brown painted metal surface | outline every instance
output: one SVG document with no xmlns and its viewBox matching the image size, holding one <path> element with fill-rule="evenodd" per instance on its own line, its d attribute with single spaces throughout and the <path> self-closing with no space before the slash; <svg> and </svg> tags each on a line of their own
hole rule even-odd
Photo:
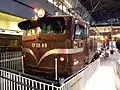
<svg viewBox="0 0 120 90">
<path fill-rule="evenodd" d="M 83 68 L 85 65 L 85 59 L 87 59 L 86 63 L 87 62 L 89 62 L 89 53 L 90 55 L 89 49 L 88 42 L 87 38 L 79 39 L 75 40 L 75 20 L 73 17 L 69 16 L 60 16 L 61 19 L 62 17 L 65 21 L 66 27 L 66 33 L 64 34 L 44 34 L 40 33 L 36 35 L 26 36 L 23 39 L 22 45 L 25 51 L 24 60 L 25 69 L 29 71 L 33 71 L 41 73 L 45 73 L 54 74 L 55 72 L 55 60 L 57 57 L 58 63 L 57 61 L 58 65 L 57 70 L 59 75 L 68 76 L 66 75 L 71 75 L 75 73 L 79 70 Z M 82 21 L 78 20 L 80 21 L 76 24 L 84 25 L 87 24 Z M 50 17 L 53 18 L 57 18 L 55 17 Z"/>
</svg>

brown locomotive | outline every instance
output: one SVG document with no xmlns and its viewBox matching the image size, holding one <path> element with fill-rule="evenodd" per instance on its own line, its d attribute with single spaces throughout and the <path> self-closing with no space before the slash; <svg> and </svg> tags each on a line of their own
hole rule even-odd
<svg viewBox="0 0 120 90">
<path fill-rule="evenodd" d="M 49 16 L 45 17 L 39 18 L 36 20 L 28 20 L 21 22 L 18 24 L 19 28 L 26 30 L 27 30 L 25 36 L 24 36 L 22 45 L 24 49 L 24 60 L 25 70 L 32 72 L 45 73 L 49 74 L 54 75 L 55 71 L 55 60 L 57 60 L 57 69 L 58 75 L 63 76 L 69 76 L 76 73 L 77 72 L 84 67 L 85 67 L 85 63 L 90 63 L 94 55 L 91 52 L 92 49 L 89 49 L 90 45 L 89 46 L 88 33 L 89 25 L 81 19 L 77 19 L 72 17 L 73 16 Z"/>
</svg>

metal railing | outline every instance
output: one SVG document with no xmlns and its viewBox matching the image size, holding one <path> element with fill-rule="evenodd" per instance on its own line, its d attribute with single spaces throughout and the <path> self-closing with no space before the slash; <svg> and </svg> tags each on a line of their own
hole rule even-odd
<svg viewBox="0 0 120 90">
<path fill-rule="evenodd" d="M 50 82 L 48 83 L 43 80 L 39 78 L 34 77 L 36 76 L 29 75 L 23 72 L 20 71 L 24 71 L 23 64 L 23 59 L 22 52 L 18 51 L 16 52 L 8 52 L 0 53 L 0 90 L 81 90 L 82 87 L 83 89 L 87 81 L 95 71 L 96 69 L 99 65 L 99 60 L 97 60 L 84 68 L 81 70 L 76 74 L 72 76 L 72 77 L 65 80 L 58 86 L 53 82 Z M 92 73 L 90 72 L 93 71 Z"/>
<path fill-rule="evenodd" d="M 45 83 L 32 79 L 25 77 L 21 75 L 17 74 L 2 70 L 0 70 L 0 82 L 1 80 L 0 85 L 0 90 L 68 90 L 66 89 L 59 89 L 61 88 L 53 85 L 54 84 L 49 84 Z"/>
<path fill-rule="evenodd" d="M 116 64 L 115 69 L 119 77 L 120 77 L 120 59 L 116 61 Z"/>
<path fill-rule="evenodd" d="M 20 74 L 16 74 L 8 71 L 2 70 L 0 70 L 0 90 L 74 90 L 73 88 L 75 85 L 76 84 L 80 81 L 82 77 L 81 78 L 78 74 L 76 77 L 69 81 L 65 83 L 60 86 L 57 86 L 52 83 L 45 83 L 38 80 L 32 79 L 24 76 Z"/>
<path fill-rule="evenodd" d="M 7 68 L 12 70 L 21 71 L 23 69 L 22 56 L 22 52 L 21 51 L 18 51 L 14 52 L 8 52 L 0 53 L 0 67 L 2 67 Z"/>
<path fill-rule="evenodd" d="M 26 74 L 21 72 L 9 70 L 5 70 L 4 68 L 0 68 L 0 90 L 79 90 L 84 89 L 85 85 L 87 81 L 96 70 L 99 65 L 99 60 L 96 61 L 91 64 L 92 65 L 87 66 L 87 68 L 76 75 L 70 79 L 59 86 L 58 86 L 51 82 L 49 83 L 45 83 L 47 82 L 42 81 L 38 78 L 35 78 L 34 76 Z"/>
</svg>

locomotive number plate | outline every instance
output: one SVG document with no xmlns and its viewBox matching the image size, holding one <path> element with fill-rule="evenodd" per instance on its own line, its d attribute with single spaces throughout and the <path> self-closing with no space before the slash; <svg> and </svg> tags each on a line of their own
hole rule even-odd
<svg viewBox="0 0 120 90">
<path fill-rule="evenodd" d="M 47 47 L 47 43 L 32 43 L 32 47 L 35 48 L 46 48 Z"/>
</svg>

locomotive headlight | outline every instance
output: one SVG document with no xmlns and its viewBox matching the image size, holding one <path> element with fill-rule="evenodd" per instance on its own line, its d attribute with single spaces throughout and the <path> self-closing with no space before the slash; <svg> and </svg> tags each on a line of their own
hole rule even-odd
<svg viewBox="0 0 120 90">
<path fill-rule="evenodd" d="M 62 57 L 60 57 L 60 61 L 64 61 L 64 58 Z"/>
<path fill-rule="evenodd" d="M 42 42 L 42 48 L 46 47 L 45 46 L 44 42 L 43 44 Z"/>
<path fill-rule="evenodd" d="M 47 43 L 45 43 L 45 48 L 47 48 Z"/>
<path fill-rule="evenodd" d="M 42 9 L 39 9 L 37 13 L 38 13 L 38 17 L 42 18 L 43 17 L 45 16 L 45 10 L 41 8 Z"/>
</svg>

